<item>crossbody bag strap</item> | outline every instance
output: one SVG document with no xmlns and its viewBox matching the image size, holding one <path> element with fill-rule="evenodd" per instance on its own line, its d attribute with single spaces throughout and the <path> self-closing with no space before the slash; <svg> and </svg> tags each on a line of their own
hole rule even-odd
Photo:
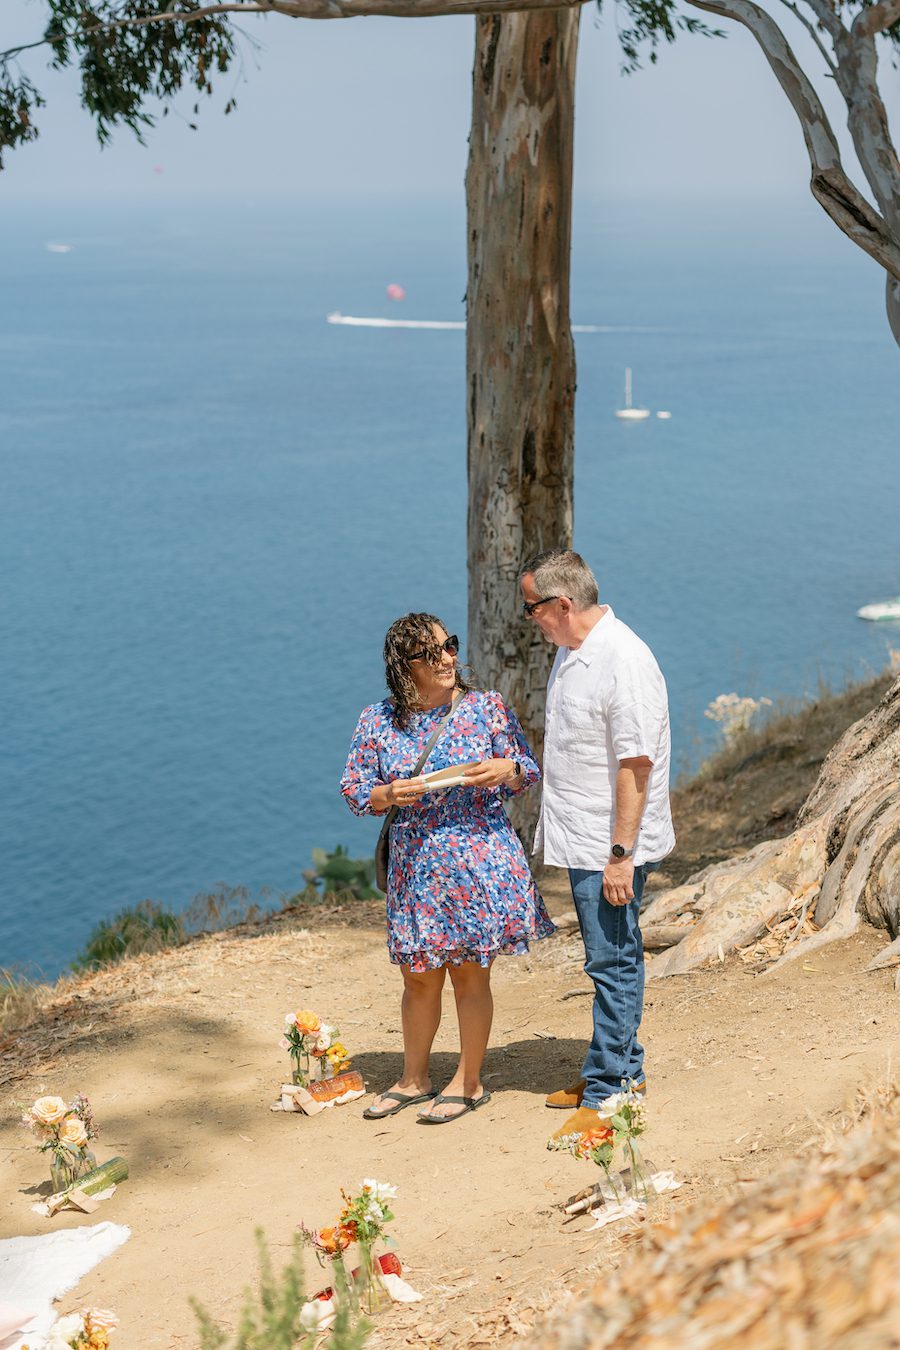
<svg viewBox="0 0 900 1350">
<path fill-rule="evenodd" d="M 419 774 L 434 747 L 453 716 L 465 694 L 461 689 L 454 697 L 447 713 L 441 720 L 429 738 L 410 776 L 415 777 Z M 393 822 L 400 807 L 392 806 L 385 820 L 381 831 L 387 830 Z"/>
</svg>

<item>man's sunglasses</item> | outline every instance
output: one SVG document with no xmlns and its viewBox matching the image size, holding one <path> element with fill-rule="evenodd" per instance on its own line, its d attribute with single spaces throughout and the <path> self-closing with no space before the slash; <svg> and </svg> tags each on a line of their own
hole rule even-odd
<svg viewBox="0 0 900 1350">
<path fill-rule="evenodd" d="M 460 645 L 457 635 L 451 635 L 439 646 L 439 651 L 445 652 L 455 657 L 458 654 Z M 422 650 L 411 654 L 407 658 L 410 662 L 423 659 L 430 660 L 428 652 Z"/>
<path fill-rule="evenodd" d="M 523 615 L 527 617 L 532 617 L 539 606 L 562 597 L 555 595 L 541 598 L 531 603 L 523 603 L 522 610 Z"/>
</svg>

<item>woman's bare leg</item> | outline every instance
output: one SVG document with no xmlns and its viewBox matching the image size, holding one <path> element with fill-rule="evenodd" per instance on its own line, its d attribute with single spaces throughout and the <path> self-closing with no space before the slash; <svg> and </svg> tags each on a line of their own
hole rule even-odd
<svg viewBox="0 0 900 1350">
<path fill-rule="evenodd" d="M 456 1001 L 460 1035 L 460 1057 L 456 1072 L 448 1085 L 441 1090 L 443 1095 L 477 1098 L 482 1094 L 481 1071 L 492 1024 L 493 1002 L 490 984 L 491 969 L 471 961 L 461 965 L 448 967 Z M 433 1108 L 423 1108 L 426 1113 L 449 1116 L 461 1113 L 464 1108 L 457 1104 L 443 1104 Z"/>
<path fill-rule="evenodd" d="M 401 965 L 404 987 L 401 1005 L 401 1015 L 404 1043 L 404 1065 L 402 1074 L 391 1090 L 413 1097 L 430 1090 L 429 1061 L 432 1044 L 441 1020 L 441 997 L 447 967 L 416 973 L 407 966 Z M 398 1105 L 397 1101 L 379 1094 L 370 1106 L 376 1113 L 389 1110 Z"/>
</svg>

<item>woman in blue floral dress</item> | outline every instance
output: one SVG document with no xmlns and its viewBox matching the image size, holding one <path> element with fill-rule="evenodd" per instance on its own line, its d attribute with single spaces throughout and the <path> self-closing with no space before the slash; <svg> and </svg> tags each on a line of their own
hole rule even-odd
<svg viewBox="0 0 900 1350">
<path fill-rule="evenodd" d="M 392 624 L 385 639 L 384 659 L 391 697 L 364 709 L 359 719 L 340 787 L 354 813 L 382 815 L 397 806 L 391 837 L 387 893 L 387 925 L 390 960 L 401 967 L 404 985 L 401 1008 L 404 1039 L 404 1069 L 398 1083 L 375 1098 L 365 1117 L 378 1120 L 418 1103 L 420 1123 L 445 1124 L 491 1099 L 479 1079 L 492 1021 L 491 966 L 496 955 L 525 953 L 531 940 L 547 936 L 555 930 L 532 878 L 523 850 L 505 812 L 503 799 L 538 782 L 540 772 L 514 713 L 505 706 L 499 693 L 471 689 L 457 669 L 458 642 L 432 614 L 410 614 Z M 438 1095 L 429 1076 L 429 1054 L 440 1021 L 442 988 L 448 972 L 454 989 L 460 1032 L 460 1060 L 450 1084 Z M 461 785 L 430 793 L 421 775 L 411 776 L 423 748 L 459 694 L 453 713 L 421 771 L 427 774 L 457 764 L 474 764 Z"/>
</svg>

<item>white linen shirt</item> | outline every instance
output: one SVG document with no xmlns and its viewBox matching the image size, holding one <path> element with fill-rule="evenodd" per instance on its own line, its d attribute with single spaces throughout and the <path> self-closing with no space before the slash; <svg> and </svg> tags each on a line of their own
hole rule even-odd
<svg viewBox="0 0 900 1350">
<path fill-rule="evenodd" d="M 559 648 L 552 668 L 547 689 L 542 802 L 533 851 L 542 850 L 547 865 L 601 871 L 609 860 L 615 825 L 615 796 L 618 762 L 624 759 L 646 757 L 652 762 L 643 814 L 633 856 L 635 865 L 661 860 L 676 844 L 669 801 L 670 736 L 667 691 L 659 666 L 647 645 L 608 608 L 578 649 Z"/>
</svg>

